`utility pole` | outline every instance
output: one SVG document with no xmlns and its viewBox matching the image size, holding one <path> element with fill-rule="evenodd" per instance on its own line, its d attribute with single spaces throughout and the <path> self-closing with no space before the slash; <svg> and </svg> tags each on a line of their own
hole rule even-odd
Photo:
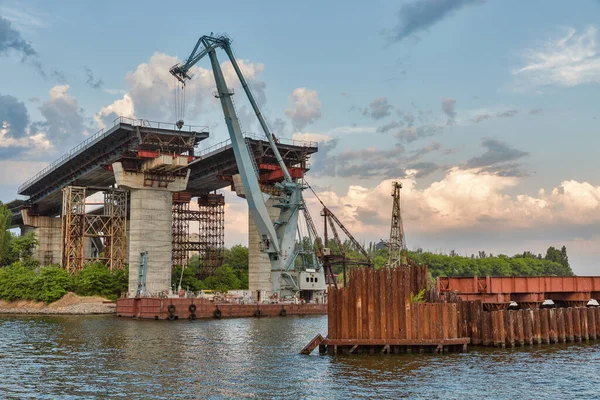
<svg viewBox="0 0 600 400">
<path fill-rule="evenodd" d="M 393 202 L 391 224 L 390 237 L 388 245 L 389 253 L 388 265 L 391 267 L 395 267 L 407 264 L 406 251 L 406 243 L 401 215 L 400 194 L 400 190 L 403 185 L 399 182 L 396 181 L 392 183 L 392 192 Z"/>
</svg>

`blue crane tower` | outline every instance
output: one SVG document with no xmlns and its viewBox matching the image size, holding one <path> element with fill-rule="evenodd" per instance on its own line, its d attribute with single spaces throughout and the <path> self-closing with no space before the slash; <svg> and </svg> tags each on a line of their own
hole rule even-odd
<svg viewBox="0 0 600 400">
<path fill-rule="evenodd" d="M 231 47 L 231 40 L 227 35 L 204 35 L 199 39 L 187 60 L 172 67 L 169 72 L 183 84 L 193 77 L 188 73 L 194 65 L 207 55 L 210 59 L 217 89 L 215 95 L 220 100 L 249 209 L 250 214 L 254 221 L 261 239 L 261 251 L 268 253 L 271 267 L 272 292 L 278 294 L 279 298 L 297 295 L 302 288 L 299 280 L 301 273 L 295 266 L 296 259 L 304 250 L 297 242 L 297 234 L 299 230 L 298 218 L 300 213 L 305 207 L 302 193 L 305 187 L 300 179 L 293 179 L 276 145 L 274 137 L 256 101 L 238 64 Z M 227 86 L 216 52 L 220 47 L 228 57 L 284 175 L 284 181 L 275 184 L 282 194 L 276 197 L 275 207 L 280 209 L 279 217 L 275 222 L 271 221 L 266 202 L 270 196 L 262 192 L 253 158 L 250 154 L 243 135 L 232 99 L 234 93 Z M 323 269 L 315 257 L 312 257 L 313 263 L 311 270 L 318 274 L 323 285 L 318 290 L 324 290 L 324 278 Z"/>
</svg>

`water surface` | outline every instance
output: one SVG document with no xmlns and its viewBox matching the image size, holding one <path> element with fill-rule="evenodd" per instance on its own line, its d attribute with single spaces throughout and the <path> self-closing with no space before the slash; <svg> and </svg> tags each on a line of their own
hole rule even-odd
<svg viewBox="0 0 600 400">
<path fill-rule="evenodd" d="M 104 316 L 0 316 L 0 398 L 39 398 L 43 399 L 100 398 L 154 399 L 163 398 L 366 398 L 481 399 L 600 398 L 600 344 L 537 346 L 514 350 L 472 349 L 465 354 L 376 356 L 302 356 L 297 353 L 317 332 L 326 333 L 326 316 L 231 319 L 198 321 L 140 321 Z"/>
</svg>

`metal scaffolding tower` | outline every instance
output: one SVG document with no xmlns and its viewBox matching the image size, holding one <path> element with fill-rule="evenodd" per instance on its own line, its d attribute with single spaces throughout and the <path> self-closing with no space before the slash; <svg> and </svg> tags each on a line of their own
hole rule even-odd
<svg viewBox="0 0 600 400">
<path fill-rule="evenodd" d="M 173 195 L 172 216 L 173 214 L 172 231 L 172 268 L 178 265 L 187 267 L 189 262 L 190 254 L 195 253 L 197 254 L 200 250 L 200 243 L 197 241 L 192 241 L 190 234 L 190 222 L 200 222 L 200 211 L 190 210 L 190 206 L 191 196 L 189 192 L 175 192 Z"/>
<path fill-rule="evenodd" d="M 199 241 L 200 245 L 199 252 L 200 259 L 203 260 L 204 274 L 211 275 L 218 266 L 222 265 L 224 254 L 224 218 L 225 202 L 223 194 L 214 193 L 210 193 L 198 197 L 199 213 L 199 219 L 200 223 L 199 230 Z"/>
<path fill-rule="evenodd" d="M 388 242 L 389 256 L 388 265 L 394 267 L 407 264 L 405 253 L 406 251 L 406 244 L 401 214 L 400 191 L 403 185 L 399 182 L 392 182 L 392 192 L 393 202 L 391 224 L 389 244 Z"/>
<path fill-rule="evenodd" d="M 71 273 L 81 270 L 88 261 L 103 261 L 109 269 L 123 269 L 127 255 L 126 230 L 127 200 L 127 191 L 113 188 L 93 188 L 93 192 L 103 191 L 103 201 L 95 203 L 86 203 L 87 191 L 86 187 L 69 186 L 63 189 L 62 232 L 62 263 L 64 268 Z M 86 206 L 101 206 L 92 211 L 86 213 Z"/>
</svg>

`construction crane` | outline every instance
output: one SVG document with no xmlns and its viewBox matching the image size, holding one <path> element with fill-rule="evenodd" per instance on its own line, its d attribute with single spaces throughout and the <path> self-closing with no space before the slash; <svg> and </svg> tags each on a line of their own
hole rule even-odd
<svg viewBox="0 0 600 400">
<path fill-rule="evenodd" d="M 399 182 L 396 181 L 392 183 L 392 193 L 393 201 L 391 222 L 390 237 L 388 244 L 389 255 L 388 264 L 391 267 L 396 267 L 402 265 L 407 265 L 406 244 L 404 230 L 401 215 L 400 190 L 403 185 Z"/>
<path fill-rule="evenodd" d="M 215 35 L 211 34 L 200 37 L 187 60 L 172 67 L 169 72 L 183 85 L 191 78 L 190 69 L 207 55 L 210 59 L 217 89 L 214 95 L 220 100 L 240 176 L 251 216 L 254 221 L 261 240 L 261 251 L 266 252 L 271 263 L 273 293 L 277 293 L 280 298 L 291 295 L 297 295 L 300 289 L 299 280 L 299 272 L 293 268 L 301 246 L 297 246 L 298 216 L 304 205 L 302 193 L 304 186 L 300 180 L 293 179 L 276 145 L 274 136 L 267 123 L 236 60 L 231 45 L 231 39 L 225 35 Z M 254 159 L 251 155 L 242 132 L 232 98 L 234 92 L 228 88 L 216 54 L 216 49 L 222 49 L 228 57 L 282 171 L 284 176 L 284 181 L 275 185 L 281 193 L 274 206 L 280 209 L 279 218 L 273 223 L 270 218 L 266 202 L 269 196 L 261 191 Z M 313 269 L 321 275 L 324 284 L 322 268 L 317 264 Z M 183 125 L 183 120 L 177 122 Z"/>
<path fill-rule="evenodd" d="M 305 211 L 307 221 L 316 238 L 315 245 L 317 248 L 317 254 L 323 265 L 325 273 L 328 274 L 333 285 L 337 288 L 337 284 L 332 269 L 333 265 L 342 265 L 344 287 L 347 283 L 347 271 L 346 267 L 349 265 L 364 265 L 370 267 L 374 267 L 368 253 L 330 209 L 328 208 L 309 184 L 305 182 L 307 186 L 312 192 L 323 208 L 320 215 L 323 217 L 324 244 L 318 236 L 315 225 L 306 206 Z M 339 236 L 336 226 L 340 228 L 346 235 L 352 246 L 364 256 L 364 259 L 352 258 L 347 257 L 345 247 Z M 340 254 L 332 254 L 331 248 L 326 247 L 329 243 L 328 226 L 333 234 L 333 240 L 337 247 Z"/>
</svg>

